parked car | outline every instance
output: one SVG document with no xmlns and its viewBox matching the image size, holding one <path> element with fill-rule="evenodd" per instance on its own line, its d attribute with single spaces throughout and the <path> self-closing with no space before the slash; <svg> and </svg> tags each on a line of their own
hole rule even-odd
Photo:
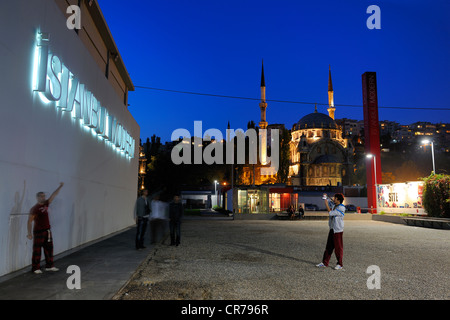
<svg viewBox="0 0 450 320">
<path fill-rule="evenodd" d="M 305 204 L 305 210 L 308 211 L 318 211 L 319 209 L 317 205 L 313 204 Z"/>
<path fill-rule="evenodd" d="M 356 212 L 356 206 L 352 204 L 347 205 L 345 207 L 347 212 Z"/>
</svg>

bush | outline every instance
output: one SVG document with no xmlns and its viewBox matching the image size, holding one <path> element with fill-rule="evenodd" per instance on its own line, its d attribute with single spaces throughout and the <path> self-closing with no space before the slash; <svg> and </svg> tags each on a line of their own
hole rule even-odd
<svg viewBox="0 0 450 320">
<path fill-rule="evenodd" d="M 436 217 L 441 217 L 450 218 L 450 175 L 438 174 L 433 174 L 428 177 L 423 178 L 424 183 L 423 198 L 423 205 L 429 216 Z"/>
<path fill-rule="evenodd" d="M 233 213 L 229 210 L 227 210 L 219 206 L 213 206 L 213 210 L 219 213 L 224 214 L 226 214 Z"/>
<path fill-rule="evenodd" d="M 184 214 L 187 215 L 200 215 L 201 211 L 200 213 L 200 209 L 184 209 Z"/>
</svg>

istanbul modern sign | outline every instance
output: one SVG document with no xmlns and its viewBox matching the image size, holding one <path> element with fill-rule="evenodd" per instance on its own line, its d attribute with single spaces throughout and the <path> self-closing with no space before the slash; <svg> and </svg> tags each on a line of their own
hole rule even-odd
<svg viewBox="0 0 450 320">
<path fill-rule="evenodd" d="M 133 158 L 135 151 L 135 141 L 132 137 L 114 115 L 110 113 L 106 107 L 102 106 L 94 95 L 68 68 L 59 57 L 49 51 L 49 34 L 38 32 L 37 37 L 37 42 L 34 53 L 33 80 L 33 91 L 37 92 L 44 103 L 55 103 L 56 108 L 71 113 L 72 118 L 79 120 L 81 124 L 94 134 L 107 142 L 115 149 L 120 152 L 128 158 Z"/>
</svg>

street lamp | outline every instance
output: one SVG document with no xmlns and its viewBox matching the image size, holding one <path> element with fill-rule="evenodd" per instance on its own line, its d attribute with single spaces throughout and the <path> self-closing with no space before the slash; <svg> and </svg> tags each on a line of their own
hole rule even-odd
<svg viewBox="0 0 450 320">
<path fill-rule="evenodd" d="M 378 203 L 378 198 L 377 185 L 377 181 L 376 164 L 376 159 L 375 155 L 371 154 L 367 154 L 366 157 L 366 158 L 370 159 L 373 158 L 374 164 L 375 183 L 375 189 L 376 193 L 375 206 L 376 211 L 377 211 Z"/>
<path fill-rule="evenodd" d="M 217 191 L 217 187 L 216 189 L 218 182 L 216 179 L 214 182 L 215 193 L 216 199 L 216 206 L 218 206 L 218 202 Z"/>
<path fill-rule="evenodd" d="M 433 170 L 432 174 L 435 174 L 436 170 L 435 172 L 435 167 L 434 150 L 434 146 L 433 141 L 431 141 L 426 139 L 421 142 L 425 145 L 430 144 L 431 144 L 432 156 L 433 168 Z"/>
</svg>

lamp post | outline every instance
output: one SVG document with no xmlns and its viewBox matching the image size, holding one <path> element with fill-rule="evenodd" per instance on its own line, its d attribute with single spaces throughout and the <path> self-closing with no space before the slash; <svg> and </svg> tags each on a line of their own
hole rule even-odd
<svg viewBox="0 0 450 320">
<path fill-rule="evenodd" d="M 216 206 L 218 206 L 218 202 L 217 191 L 217 187 L 216 189 L 218 182 L 216 179 L 214 182 L 215 193 L 216 199 Z"/>
<path fill-rule="evenodd" d="M 433 167 L 433 171 L 432 174 L 435 174 L 436 170 L 435 172 L 435 167 L 434 150 L 434 146 L 433 141 L 427 140 L 428 139 L 422 141 L 422 142 L 424 145 L 431 144 L 432 156 Z"/>
<path fill-rule="evenodd" d="M 366 158 L 370 159 L 373 158 L 374 165 L 375 185 L 375 192 L 376 190 L 375 197 L 376 195 L 375 204 L 375 209 L 377 212 L 378 213 L 377 209 L 378 205 L 378 199 L 377 184 L 377 180 L 376 163 L 376 159 L 375 155 L 371 154 L 367 154 L 366 157 Z"/>
</svg>

